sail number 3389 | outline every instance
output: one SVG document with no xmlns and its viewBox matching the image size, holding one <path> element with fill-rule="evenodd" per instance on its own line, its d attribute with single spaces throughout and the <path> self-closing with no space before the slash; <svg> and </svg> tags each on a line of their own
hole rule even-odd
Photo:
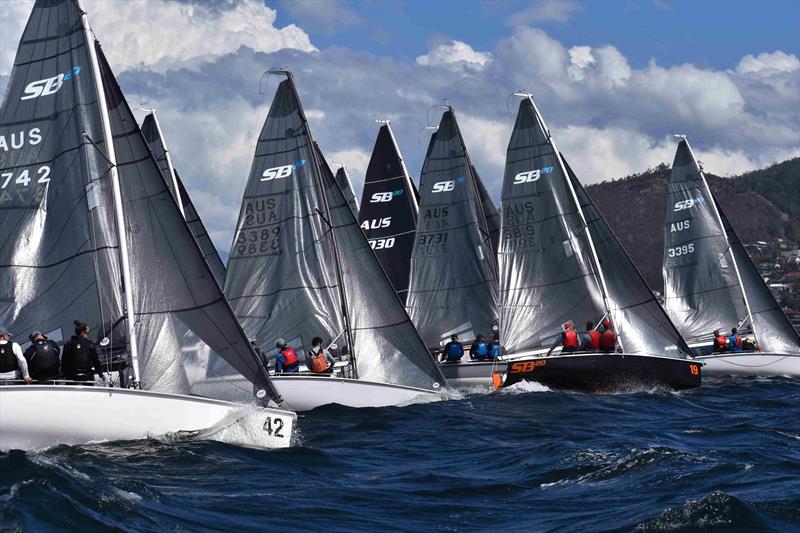
<svg viewBox="0 0 800 533">
<path fill-rule="evenodd" d="M 0 189 L 5 189 L 11 184 L 20 185 L 23 187 L 27 187 L 33 179 L 38 184 L 44 184 L 50 182 L 51 167 L 44 165 L 34 169 L 24 169 L 20 171 L 12 172 L 0 172 Z"/>
</svg>

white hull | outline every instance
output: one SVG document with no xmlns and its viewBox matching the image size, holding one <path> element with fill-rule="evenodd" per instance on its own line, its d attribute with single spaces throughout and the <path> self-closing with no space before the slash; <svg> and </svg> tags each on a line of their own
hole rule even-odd
<svg viewBox="0 0 800 533">
<path fill-rule="evenodd" d="M 800 355 L 768 353 L 760 352 L 743 352 L 739 353 L 726 353 L 698 356 L 696 359 L 705 363 L 703 370 L 703 376 L 781 376 L 800 377 Z"/>
<path fill-rule="evenodd" d="M 492 371 L 495 370 L 504 373 L 510 361 L 543 355 L 548 351 L 546 349 L 521 352 L 501 356 L 496 361 L 472 361 L 466 353 L 462 358 L 460 363 L 439 363 L 440 368 L 450 386 L 457 387 L 473 387 L 478 386 L 492 388 Z"/>
<path fill-rule="evenodd" d="M 325 405 L 336 404 L 355 408 L 397 406 L 443 400 L 444 394 L 432 390 L 382 383 L 335 377 L 314 376 L 306 374 L 280 375 L 271 376 L 271 381 L 284 399 L 284 405 L 295 411 L 309 411 Z M 192 391 L 201 395 L 204 391 L 215 390 L 216 378 L 196 382 Z M 243 389 L 240 387 L 229 387 L 229 390 Z M 231 379 L 225 378 L 227 384 L 231 384 Z"/>
<path fill-rule="evenodd" d="M 17 449 L 39 449 L 61 444 L 74 445 L 105 441 L 142 439 L 180 432 L 198 432 L 199 437 L 251 447 L 266 448 L 281 448 L 290 446 L 296 417 L 292 412 L 231 403 L 212 399 L 117 388 L 56 385 L 12 385 L 0 387 L 0 450 Z"/>
</svg>

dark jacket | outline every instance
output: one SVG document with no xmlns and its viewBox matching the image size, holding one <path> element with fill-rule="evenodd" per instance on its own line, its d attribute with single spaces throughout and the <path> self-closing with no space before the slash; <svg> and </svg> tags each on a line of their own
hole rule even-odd
<svg viewBox="0 0 800 533">
<path fill-rule="evenodd" d="M 26 350 L 24 355 L 28 363 L 29 372 L 33 380 L 54 380 L 59 378 L 60 362 L 60 349 L 57 343 L 48 339 L 42 339 L 33 342 Z"/>
<path fill-rule="evenodd" d="M 102 375 L 102 370 L 95 344 L 91 339 L 82 337 L 72 336 L 71 340 L 64 345 L 62 350 L 61 365 L 62 374 L 66 380 L 91 380 L 94 374 Z"/>
</svg>

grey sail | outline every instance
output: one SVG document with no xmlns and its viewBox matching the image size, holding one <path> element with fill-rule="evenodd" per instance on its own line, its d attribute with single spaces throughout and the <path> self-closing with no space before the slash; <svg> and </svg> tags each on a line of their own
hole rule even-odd
<svg viewBox="0 0 800 533">
<path fill-rule="evenodd" d="M 603 271 L 608 293 L 608 300 L 618 335 L 622 340 L 625 352 L 633 354 L 681 357 L 691 354 L 691 350 L 674 326 L 640 273 L 596 207 L 571 169 L 562 156 L 568 175 L 577 196 L 596 249 L 599 263 Z"/>
<path fill-rule="evenodd" d="M 340 264 L 357 368 L 357 374 L 360 379 L 430 389 L 446 384 L 441 371 L 420 337 L 357 221 L 343 192 L 318 151 L 322 165 L 321 177 L 325 188 L 327 205 L 330 215 L 330 229 L 335 235 L 336 246 L 339 251 Z"/>
<path fill-rule="evenodd" d="M 139 345 L 143 366 L 142 375 L 157 378 L 164 372 L 169 372 L 173 379 L 165 381 L 165 388 L 186 385 L 175 369 L 174 359 L 181 356 L 183 337 L 178 338 L 175 332 L 184 326 L 257 387 L 265 390 L 269 399 L 279 402 L 280 398 L 235 316 L 179 209 L 176 199 L 170 190 L 98 45 L 97 49 L 116 154 L 130 250 L 130 262 Z M 144 378 L 143 385 L 149 386 Z"/>
<path fill-rule="evenodd" d="M 474 166 L 472 166 L 472 171 L 476 179 L 475 180 L 480 200 L 481 205 L 486 222 L 486 226 L 494 252 L 496 255 L 499 249 L 500 225 L 500 215 L 491 198 L 486 188 L 478 174 Z"/>
<path fill-rule="evenodd" d="M 759 349 L 764 352 L 795 354 L 800 354 L 800 336 L 791 323 L 763 280 L 721 208 L 717 205 L 731 248 L 739 270 L 750 313 L 750 323 L 758 341 Z"/>
<path fill-rule="evenodd" d="M 389 125 L 385 124 L 379 130 L 366 173 L 359 215 L 359 222 L 383 268 L 402 302 L 406 302 L 409 280 L 412 253 L 417 225 L 418 205 L 416 188 L 407 173 Z"/>
<path fill-rule="evenodd" d="M 78 9 L 72 1 L 36 2 L 23 33 L 0 112 L 0 323 L 22 339 L 34 330 L 40 329 L 57 341 L 70 339 L 75 319 L 87 321 L 95 335 L 107 331 L 123 317 L 118 244 L 114 223 L 108 165 L 99 152 L 83 139 L 83 131 L 95 139 L 103 139 L 103 134 L 89 52 Z"/>
<path fill-rule="evenodd" d="M 466 149 L 452 109 L 448 109 L 443 115 L 435 137 L 431 140 L 420 178 L 420 203 L 418 223 L 411 264 L 411 276 L 407 304 L 410 316 L 428 347 L 437 347 L 453 333 L 473 334 L 480 333 L 489 334 L 496 325 L 497 283 L 497 265 L 479 196 L 479 192 Z"/>
<path fill-rule="evenodd" d="M 225 287 L 225 292 L 246 331 L 263 347 L 272 349 L 277 338 L 284 338 L 301 353 L 310 350 L 312 337 L 319 336 L 330 342 L 344 331 L 333 246 L 323 219 L 324 199 L 320 184 L 320 172 L 307 124 L 292 82 L 288 78 L 279 85 L 258 140 L 229 257 Z"/>
<path fill-rule="evenodd" d="M 335 176 L 335 180 L 347 200 L 349 206 L 357 218 L 359 213 L 359 205 L 350 179 L 345 167 L 341 166 L 337 171 Z"/>
<path fill-rule="evenodd" d="M 678 145 L 668 186 L 668 198 L 664 231 L 665 241 L 663 268 L 664 290 L 664 307 L 683 337 L 689 342 L 708 341 L 714 329 L 729 330 L 745 319 L 747 312 L 729 246 L 713 205 L 713 199 L 698 165 L 686 140 L 682 140 Z"/>
<path fill-rule="evenodd" d="M 499 249 L 500 336 L 509 353 L 548 346 L 560 332 L 563 322 L 572 321 L 582 325 L 585 321 L 597 322 L 606 312 L 601 289 L 586 240 L 577 206 L 570 191 L 568 182 L 548 134 L 530 99 L 522 99 L 508 147 L 502 193 L 501 234 Z"/>
<path fill-rule="evenodd" d="M 186 220 L 196 240 L 218 283 L 224 286 L 225 272 L 225 267 L 209 234 L 187 192 L 177 171 L 171 168 L 167 159 L 163 141 L 159 132 L 153 113 L 149 113 L 142 123 L 141 130 L 171 192 L 176 193 L 173 189 L 173 182 L 176 187 Z M 172 178 L 172 170 L 174 170 L 174 182 Z"/>
</svg>

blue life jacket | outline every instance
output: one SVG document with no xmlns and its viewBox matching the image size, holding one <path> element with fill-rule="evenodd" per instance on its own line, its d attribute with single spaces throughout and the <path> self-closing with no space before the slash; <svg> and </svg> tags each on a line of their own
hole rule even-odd
<svg viewBox="0 0 800 533">
<path fill-rule="evenodd" d="M 490 343 L 489 348 L 489 357 L 494 359 L 502 355 L 502 350 L 500 345 L 499 342 L 494 342 L 494 341 Z"/>
<path fill-rule="evenodd" d="M 479 341 L 475 343 L 475 348 L 474 352 L 476 359 L 485 359 L 489 352 L 489 349 L 487 343 L 483 341 Z"/>
<path fill-rule="evenodd" d="M 447 358 L 452 360 L 461 359 L 464 353 L 463 346 L 458 342 L 454 342 L 450 341 L 445 347 L 445 351 Z"/>
</svg>

